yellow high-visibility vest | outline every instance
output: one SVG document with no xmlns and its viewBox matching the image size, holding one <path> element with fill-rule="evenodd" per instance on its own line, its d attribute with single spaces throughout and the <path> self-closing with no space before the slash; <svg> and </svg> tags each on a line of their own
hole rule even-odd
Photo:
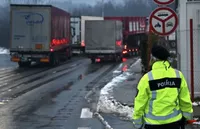
<svg viewBox="0 0 200 129">
<path fill-rule="evenodd" d="M 192 117 L 193 110 L 192 103 L 190 97 L 190 95 L 186 81 L 182 73 L 179 71 L 170 67 L 170 65 L 168 61 L 158 61 L 153 64 L 152 69 L 152 70 L 144 75 L 139 82 L 137 89 L 138 91 L 136 98 L 135 96 L 134 105 L 133 120 L 136 127 L 136 128 L 140 128 L 143 124 L 155 125 L 159 125 L 172 123 L 181 120 L 182 116 L 183 116 L 187 119 L 191 119 Z"/>
</svg>

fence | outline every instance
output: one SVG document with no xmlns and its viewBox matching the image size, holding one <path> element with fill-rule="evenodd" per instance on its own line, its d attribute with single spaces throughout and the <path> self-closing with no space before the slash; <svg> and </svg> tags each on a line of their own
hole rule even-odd
<svg viewBox="0 0 200 129">
<path fill-rule="evenodd" d="M 178 54 L 177 52 L 178 63 L 177 65 L 178 67 L 183 73 L 187 81 L 190 88 L 191 96 L 192 100 L 194 100 L 199 97 L 200 97 L 200 26 L 198 26 L 191 18 L 188 24 L 188 29 L 177 31 L 177 48 Z"/>
</svg>

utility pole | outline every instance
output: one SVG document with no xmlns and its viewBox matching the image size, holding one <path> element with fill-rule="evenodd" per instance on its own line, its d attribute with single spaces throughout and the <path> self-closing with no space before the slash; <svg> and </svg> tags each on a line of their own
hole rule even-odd
<svg viewBox="0 0 200 129">
<path fill-rule="evenodd" d="M 104 0 L 102 0 L 102 17 L 104 17 Z"/>
<path fill-rule="evenodd" d="M 179 0 L 175 0 L 175 12 L 177 9 L 179 4 Z"/>
</svg>

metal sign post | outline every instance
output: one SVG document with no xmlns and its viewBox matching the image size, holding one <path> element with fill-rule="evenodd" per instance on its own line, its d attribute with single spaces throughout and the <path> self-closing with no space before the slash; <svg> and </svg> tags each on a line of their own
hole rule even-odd
<svg viewBox="0 0 200 129">
<path fill-rule="evenodd" d="M 148 63 L 149 65 L 150 59 L 151 50 L 152 44 L 151 37 L 152 33 L 159 34 L 157 35 L 163 36 L 167 36 L 174 32 L 176 29 L 178 25 L 178 17 L 176 13 L 171 9 L 165 6 L 172 4 L 176 0 L 153 0 L 159 7 L 161 4 L 161 7 L 156 8 L 151 14 L 149 20 L 149 32 L 148 49 L 148 56 L 147 54 Z M 150 69 L 149 67 L 148 69 Z"/>
</svg>

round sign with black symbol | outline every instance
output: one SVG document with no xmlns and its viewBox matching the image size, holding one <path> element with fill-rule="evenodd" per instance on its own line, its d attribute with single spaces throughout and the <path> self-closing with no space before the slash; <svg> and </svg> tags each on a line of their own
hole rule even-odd
<svg viewBox="0 0 200 129">
<path fill-rule="evenodd" d="M 175 12 L 171 9 L 167 7 L 161 7 L 163 8 L 158 8 L 153 11 L 150 16 L 150 27 L 153 32 L 159 35 L 163 36 L 167 36 L 171 34 L 176 30 L 178 23 L 178 17 Z"/>
</svg>

